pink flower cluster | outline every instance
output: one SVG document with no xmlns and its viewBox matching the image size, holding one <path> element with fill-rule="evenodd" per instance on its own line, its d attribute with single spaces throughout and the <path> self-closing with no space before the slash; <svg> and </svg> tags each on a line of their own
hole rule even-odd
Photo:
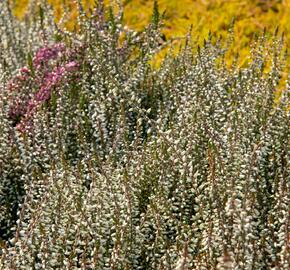
<svg viewBox="0 0 290 270">
<path fill-rule="evenodd" d="M 33 65 L 36 69 L 37 68 L 44 65 L 48 63 L 49 60 L 57 59 L 59 57 L 65 52 L 66 48 L 63 43 L 58 43 L 50 47 L 44 47 L 38 50 L 33 60 Z"/>
<path fill-rule="evenodd" d="M 23 82 L 27 81 L 30 75 L 30 70 L 25 66 L 19 70 L 19 74 L 17 74 L 14 78 L 9 81 L 7 86 L 10 91 L 14 91 L 15 90 L 23 84 Z"/>
<path fill-rule="evenodd" d="M 57 67 L 51 72 L 47 73 L 43 80 L 43 84 L 41 86 L 39 91 L 35 93 L 33 98 L 28 102 L 27 109 L 24 117 L 16 127 L 19 130 L 23 132 L 27 131 L 31 126 L 32 121 L 31 119 L 36 109 L 42 104 L 50 99 L 53 90 L 65 77 L 78 69 L 78 65 L 75 61 L 71 61 L 63 66 Z"/>
<path fill-rule="evenodd" d="M 13 99 L 12 104 L 8 113 L 10 119 L 16 119 L 22 116 L 26 113 L 26 106 L 29 98 L 28 94 L 21 90 L 25 88 L 25 87 L 29 81 L 30 77 L 30 72 L 28 68 L 24 67 L 19 70 L 19 72 L 14 78 L 9 81 L 7 85 L 7 89 L 11 91 L 15 91 L 17 95 L 16 96 L 14 100 Z"/>
<path fill-rule="evenodd" d="M 21 68 L 18 75 L 17 75 L 9 82 L 7 86 L 11 91 L 15 91 L 16 97 L 11 103 L 9 114 L 10 119 L 13 119 L 17 123 L 16 128 L 23 132 L 29 130 L 32 126 L 33 115 L 39 106 L 50 99 L 52 91 L 63 81 L 70 75 L 77 71 L 79 66 L 76 61 L 71 61 L 63 65 L 56 65 L 56 63 L 51 63 L 50 60 L 56 60 L 67 52 L 65 47 L 61 42 L 50 47 L 45 47 L 38 50 L 33 60 L 33 67 L 35 70 L 35 76 L 31 76 L 32 72 L 26 67 Z M 36 87 L 39 89 L 31 98 L 31 93 L 25 93 L 24 89 L 31 89 L 24 84 L 29 81 L 30 81 L 32 89 Z"/>
<path fill-rule="evenodd" d="M 35 94 L 34 99 L 34 100 L 38 102 L 42 102 L 48 100 L 50 97 L 52 89 L 60 82 L 65 75 L 70 73 L 76 71 L 78 67 L 78 64 L 74 61 L 72 61 L 63 66 L 57 67 L 51 72 L 47 73 L 45 77 L 44 76 L 44 81 L 39 91 Z"/>
</svg>

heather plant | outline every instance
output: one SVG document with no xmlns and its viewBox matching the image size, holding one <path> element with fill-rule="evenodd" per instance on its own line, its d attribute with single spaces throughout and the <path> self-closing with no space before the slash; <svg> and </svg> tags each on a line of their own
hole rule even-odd
<svg viewBox="0 0 290 270">
<path fill-rule="evenodd" d="M 49 8 L 40 8 L 34 20 L 23 22 L 15 20 L 4 2 L 0 3 L 2 57 L 0 64 L 0 165 L 1 269 L 256 269 L 289 269 L 289 96 L 290 85 L 288 80 L 277 103 L 275 94 L 284 68 L 283 41 L 276 35 L 271 45 L 263 34 L 252 47 L 252 59 L 248 67 L 239 68 L 234 64 L 228 69 L 225 65 L 225 54 L 228 49 L 220 41 L 206 40 L 203 47 L 198 47 L 188 34 L 184 46 L 176 56 L 168 53 L 159 69 L 153 69 L 150 62 L 161 47 L 160 15 L 155 5 L 152 21 L 142 32 L 136 32 L 124 26 L 122 7 L 106 9 L 101 0 L 89 16 L 79 4 L 79 30 L 68 32 L 53 23 Z M 270 70 L 264 69 L 270 60 Z"/>
</svg>

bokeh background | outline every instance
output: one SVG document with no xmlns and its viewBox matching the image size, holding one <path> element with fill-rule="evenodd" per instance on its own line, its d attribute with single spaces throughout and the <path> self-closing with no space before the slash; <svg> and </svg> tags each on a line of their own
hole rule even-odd
<svg viewBox="0 0 290 270">
<path fill-rule="evenodd" d="M 269 34 L 273 33 L 279 25 L 280 33 L 285 32 L 285 48 L 290 42 L 290 0 L 187 0 L 159 0 L 158 5 L 161 13 L 165 10 L 164 27 L 164 34 L 167 40 L 176 37 L 180 37 L 185 36 L 192 24 L 192 37 L 202 40 L 208 36 L 208 32 L 211 31 L 215 35 L 227 36 L 229 26 L 233 18 L 235 18 L 234 37 L 235 37 L 233 48 L 231 48 L 232 54 L 239 54 L 241 66 L 246 64 L 250 49 L 250 45 L 254 35 L 261 34 L 265 28 Z M 153 4 L 154 0 L 123 0 L 124 10 L 124 18 L 125 24 L 137 30 L 141 30 L 150 20 L 152 14 Z M 65 9 L 66 11 L 66 25 L 68 29 L 73 29 L 75 24 L 77 14 L 76 1 L 72 0 L 47 0 L 53 7 L 56 20 L 61 18 Z M 20 18 L 23 18 L 30 0 L 11 0 L 13 6 L 14 14 Z M 83 3 L 86 8 L 93 7 L 95 0 L 82 0 Z M 104 0 L 105 4 L 108 5 L 114 1 Z"/>
</svg>

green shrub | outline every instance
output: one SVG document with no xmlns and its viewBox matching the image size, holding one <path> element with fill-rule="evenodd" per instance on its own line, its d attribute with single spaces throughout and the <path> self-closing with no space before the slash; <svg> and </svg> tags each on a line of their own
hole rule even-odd
<svg viewBox="0 0 290 270">
<path fill-rule="evenodd" d="M 49 10 L 40 10 L 39 19 L 23 22 L 15 21 L 2 1 L 0 7 L 1 58 L 0 67 L 0 166 L 1 240 L 1 269 L 249 269 L 289 269 L 288 241 L 289 237 L 289 172 L 288 167 L 289 133 L 288 96 L 290 85 L 286 86 L 279 101 L 275 103 L 275 94 L 283 69 L 282 42 L 277 36 L 269 47 L 265 36 L 260 37 L 252 50 L 252 60 L 247 68 L 225 67 L 224 55 L 228 48 L 210 39 L 196 49 L 189 35 L 185 46 L 176 57 L 169 53 L 158 70 L 151 68 L 150 61 L 160 49 L 160 22 L 155 18 L 141 34 L 128 29 L 122 23 L 122 12 L 105 14 L 106 10 L 99 4 L 90 18 L 82 12 L 79 18 L 80 31 L 67 33 L 52 22 Z M 269 71 L 263 70 L 269 58 L 270 54 L 272 63 Z"/>
</svg>

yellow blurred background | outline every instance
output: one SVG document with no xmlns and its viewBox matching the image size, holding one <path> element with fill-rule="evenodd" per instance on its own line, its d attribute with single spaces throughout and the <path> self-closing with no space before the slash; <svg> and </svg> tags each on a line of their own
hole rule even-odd
<svg viewBox="0 0 290 270">
<path fill-rule="evenodd" d="M 280 32 L 284 31 L 286 44 L 290 44 L 290 0 L 159 0 L 158 5 L 161 13 L 165 11 L 164 29 L 163 31 L 167 39 L 186 35 L 191 25 L 193 37 L 202 40 L 207 37 L 209 30 L 213 33 L 219 36 L 225 36 L 228 32 L 228 28 L 233 18 L 235 18 L 234 43 L 233 53 L 239 53 L 240 59 L 240 65 L 245 65 L 249 53 L 250 43 L 253 38 L 254 34 L 262 34 L 264 27 L 269 33 L 273 33 L 276 27 L 279 26 Z M 124 18 L 125 24 L 137 30 L 141 30 L 150 20 L 152 14 L 153 4 L 154 0 L 123 0 L 124 10 Z M 65 6 L 69 13 L 67 16 L 68 20 L 66 24 L 67 28 L 73 29 L 77 14 L 76 1 L 72 0 L 46 0 L 53 6 L 56 19 L 57 20 L 61 17 Z M 13 2 L 15 15 L 21 18 L 25 13 L 29 0 L 10 0 Z M 93 7 L 94 0 L 83 0 L 84 7 Z M 105 0 L 106 5 L 114 1 Z"/>
</svg>

